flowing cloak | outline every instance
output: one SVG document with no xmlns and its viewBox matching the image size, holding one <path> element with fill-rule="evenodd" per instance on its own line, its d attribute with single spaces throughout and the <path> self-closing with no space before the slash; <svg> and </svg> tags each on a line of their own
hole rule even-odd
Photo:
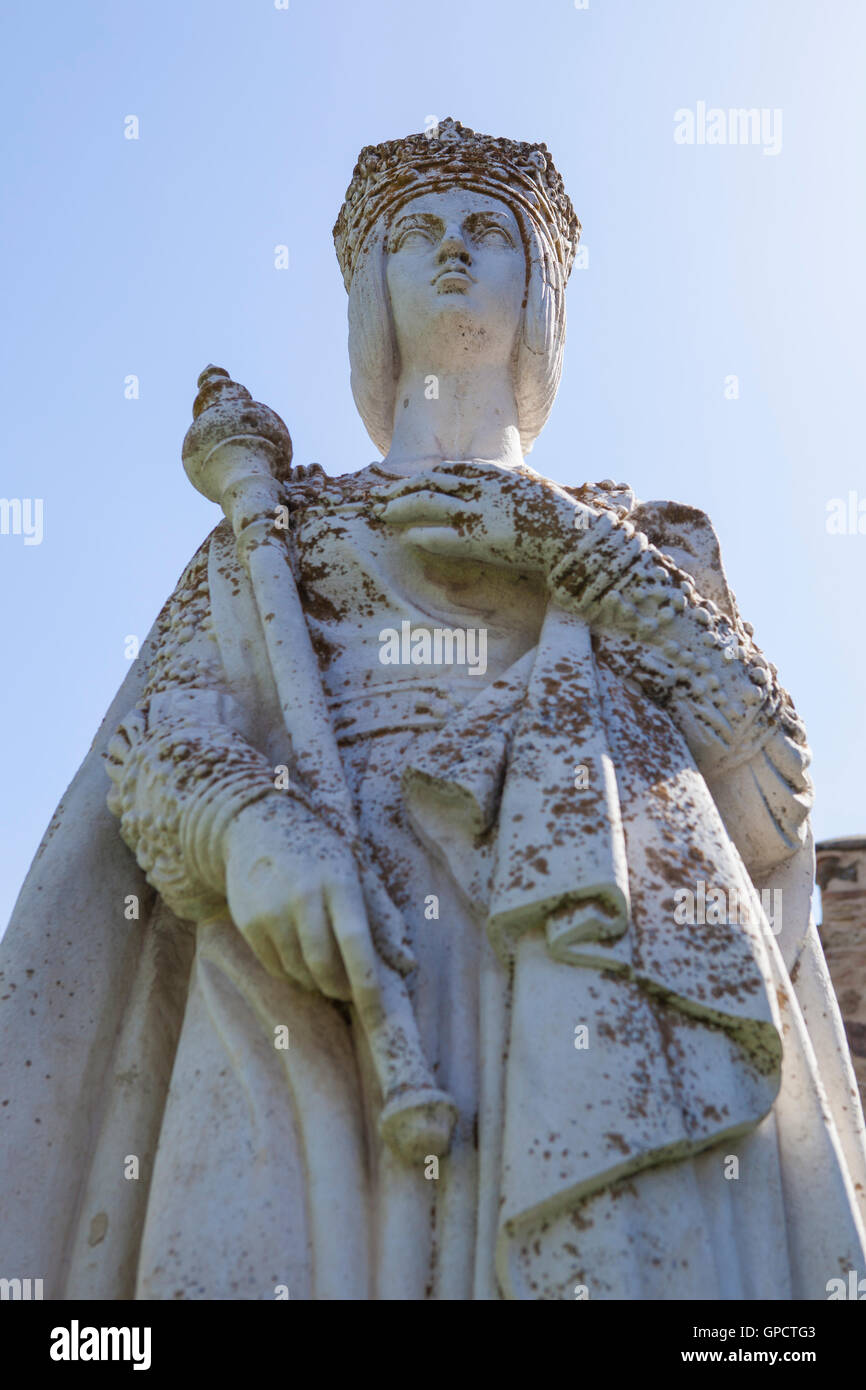
<svg viewBox="0 0 866 1390">
<path fill-rule="evenodd" d="M 152 888 L 108 808 L 105 757 L 115 731 L 137 709 L 151 723 L 179 711 L 191 726 L 235 725 L 273 768 L 291 761 L 266 666 L 259 614 L 226 525 L 218 527 L 191 563 L 126 678 L 39 848 L 0 950 L 0 1118 L 3 1159 L 0 1273 L 43 1280 L 46 1298 L 122 1298 L 826 1298 L 828 1280 L 865 1267 L 863 1220 L 866 1167 L 863 1120 L 837 1006 L 810 913 L 813 862 L 803 767 L 785 739 L 707 783 L 677 725 L 618 666 L 616 641 L 552 605 L 534 639 L 494 681 L 381 683 L 340 692 L 327 675 L 335 656 L 335 584 L 349 586 L 373 631 L 396 612 L 429 624 L 429 611 L 385 592 L 358 509 L 338 490 L 329 505 L 315 498 L 301 532 L 302 592 L 358 814 L 394 899 L 409 913 L 405 873 L 423 876 L 411 890 L 456 924 L 448 947 L 428 945 L 416 925 L 421 1033 L 462 1109 L 453 1151 L 440 1176 L 404 1172 L 375 1141 L 376 1086 L 350 1010 L 267 975 L 224 915 L 194 929 L 178 896 Z M 711 526 L 699 512 L 660 503 L 633 509 L 634 520 L 725 611 L 734 611 Z M 697 885 L 721 885 L 740 906 L 721 921 L 702 905 L 692 921 L 674 921 L 673 900 Z M 198 677 L 202 630 L 220 661 L 222 689 Z M 291 1035 L 285 1051 L 273 1046 L 280 1027 Z"/>
</svg>

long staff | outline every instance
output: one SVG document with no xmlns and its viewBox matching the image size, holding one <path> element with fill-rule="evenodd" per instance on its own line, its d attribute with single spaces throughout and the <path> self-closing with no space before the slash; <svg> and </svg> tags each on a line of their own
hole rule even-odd
<svg viewBox="0 0 866 1390">
<path fill-rule="evenodd" d="M 394 942 L 402 926 L 395 907 L 363 852 L 359 828 L 322 689 L 320 673 L 294 576 L 285 532 L 275 525 L 291 460 L 291 441 L 283 421 L 218 368 L 208 367 L 198 379 L 199 393 L 193 408 L 194 421 L 183 443 L 183 463 L 191 483 L 205 496 L 221 505 L 235 532 L 238 553 L 252 585 L 283 718 L 299 770 L 325 820 L 343 825 L 354 847 L 368 913 Z M 384 1101 L 378 1129 L 389 1147 L 407 1161 L 447 1153 L 457 1112 L 451 1098 L 437 1087 L 424 1055 L 408 991 L 400 973 L 380 957 L 364 922 L 334 921 L 334 928 Z"/>
</svg>

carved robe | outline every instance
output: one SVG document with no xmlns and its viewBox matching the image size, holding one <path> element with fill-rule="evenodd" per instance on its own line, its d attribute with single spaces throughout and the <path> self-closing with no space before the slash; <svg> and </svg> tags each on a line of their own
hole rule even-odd
<svg viewBox="0 0 866 1390">
<path fill-rule="evenodd" d="M 472 594 L 441 583 L 428 559 L 412 562 L 367 504 L 376 466 L 343 478 L 300 481 L 291 491 L 298 582 L 349 784 L 370 855 L 404 918 L 418 965 L 410 984 L 426 1055 L 460 1111 L 450 1155 L 438 1164 L 404 1165 L 382 1146 L 375 1127 L 381 1098 L 352 1009 L 267 975 L 232 924 L 207 866 L 212 820 L 275 790 L 275 769 L 292 767 L 252 593 L 224 522 L 187 567 L 46 835 L 2 946 L 5 1020 L 0 1065 L 15 1103 L 2 1112 L 16 1205 L 3 1213 L 0 1268 L 45 1280 L 46 1297 L 292 1299 L 826 1298 L 827 1280 L 866 1266 L 862 1214 L 866 1175 L 863 1123 L 839 1017 L 809 909 L 812 879 L 807 750 L 783 719 L 755 746 L 733 729 L 722 770 L 703 765 L 679 719 L 636 678 L 633 644 L 555 603 L 520 602 L 519 579 L 503 576 L 501 609 L 479 611 Z M 714 534 L 703 514 L 600 487 L 582 494 L 596 506 L 622 506 L 749 643 L 722 571 Z M 488 668 L 384 664 L 381 633 L 410 628 L 486 629 Z M 729 910 L 677 920 L 674 904 L 699 885 Z M 759 893 L 782 905 L 771 932 Z"/>
</svg>

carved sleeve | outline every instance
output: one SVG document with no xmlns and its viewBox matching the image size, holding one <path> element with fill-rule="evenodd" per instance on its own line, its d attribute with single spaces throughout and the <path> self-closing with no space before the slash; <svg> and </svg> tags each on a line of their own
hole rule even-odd
<svg viewBox="0 0 866 1390">
<path fill-rule="evenodd" d="M 121 723 L 108 748 L 106 767 L 113 784 L 108 797 L 109 809 L 119 817 L 121 834 L 155 888 L 178 916 L 199 921 L 224 909 L 225 884 L 223 842 L 227 825 L 242 808 L 275 792 L 275 770 L 245 736 L 246 714 L 228 688 L 211 619 L 207 574 L 209 545 L 207 541 L 187 568 L 158 620 L 155 650 L 142 702 Z"/>
<path fill-rule="evenodd" d="M 742 621 L 727 583 L 714 530 L 703 512 L 669 503 L 647 503 L 630 511 L 610 509 L 601 512 L 601 523 L 563 563 L 553 582 L 563 602 L 577 602 L 596 627 L 598 656 L 624 679 L 635 680 L 655 701 L 665 707 L 684 736 L 751 873 L 762 873 L 794 853 L 804 843 L 813 790 L 807 770 L 811 758 L 804 727 L 775 670 L 755 644 L 751 627 Z"/>
</svg>

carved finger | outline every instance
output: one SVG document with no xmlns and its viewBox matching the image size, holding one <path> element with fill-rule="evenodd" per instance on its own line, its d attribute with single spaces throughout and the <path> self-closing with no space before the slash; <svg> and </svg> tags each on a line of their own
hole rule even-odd
<svg viewBox="0 0 866 1390">
<path fill-rule="evenodd" d="M 317 985 L 304 959 L 293 920 L 285 920 L 276 925 L 269 925 L 269 937 L 277 952 L 282 966 L 282 972 L 303 987 L 311 991 L 317 991 Z"/>
<path fill-rule="evenodd" d="M 299 906 L 296 915 L 298 939 L 305 963 L 319 990 L 327 996 L 346 1000 L 351 998 L 351 988 L 326 909 L 321 890 L 307 895 Z"/>
<path fill-rule="evenodd" d="M 462 519 L 469 510 L 469 504 L 459 499 L 426 490 L 405 495 L 391 501 L 383 508 L 375 508 L 377 516 L 390 525 L 399 525 L 447 523 Z"/>
<path fill-rule="evenodd" d="M 243 930 L 243 935 L 259 961 L 271 976 L 278 979 L 284 979 L 286 973 L 276 950 L 265 927 L 261 924 L 256 923 Z"/>
<path fill-rule="evenodd" d="M 392 900 L 387 890 L 374 871 L 365 865 L 361 871 L 361 881 L 368 918 L 377 952 L 395 970 L 402 975 L 407 975 L 417 967 L 417 961 L 408 943 L 408 930 L 402 914 Z"/>
<path fill-rule="evenodd" d="M 331 883 L 326 891 L 327 904 L 332 924 L 351 988 L 351 996 L 360 1014 L 375 1027 L 380 1024 L 383 1011 L 379 978 L 380 964 L 370 933 L 363 894 L 357 881 Z"/>
<path fill-rule="evenodd" d="M 399 538 L 402 543 L 414 546 L 435 554 L 448 555 L 457 555 L 469 558 L 467 548 L 468 540 L 451 527 L 437 526 L 413 526 L 401 532 Z"/>
<path fill-rule="evenodd" d="M 386 503 L 392 500 L 424 490 L 454 494 L 459 494 L 473 486 L 466 478 L 441 470 L 430 470 L 424 473 L 401 479 L 391 485 L 371 489 L 369 495 L 373 499 Z"/>
</svg>

